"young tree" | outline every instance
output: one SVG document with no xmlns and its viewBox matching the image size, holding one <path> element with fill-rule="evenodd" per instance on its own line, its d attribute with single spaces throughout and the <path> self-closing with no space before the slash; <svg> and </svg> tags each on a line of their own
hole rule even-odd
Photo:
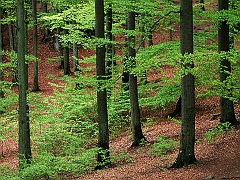
<svg viewBox="0 0 240 180">
<path fill-rule="evenodd" d="M 73 46 L 73 71 L 75 72 L 79 70 L 78 67 L 79 63 L 78 65 L 78 47 L 77 43 L 74 43 Z"/>
<path fill-rule="evenodd" d="M 33 53 L 36 59 L 35 58 L 34 65 L 34 78 L 33 87 L 32 91 L 38 91 L 40 90 L 39 86 L 38 75 L 38 53 L 37 55 L 38 49 L 38 44 L 37 37 L 38 39 L 37 32 L 37 17 L 36 4 L 36 0 L 32 0 L 32 16 L 34 24 L 33 29 Z"/>
<path fill-rule="evenodd" d="M 135 74 L 131 73 L 129 75 L 129 84 L 130 96 L 131 116 L 132 129 L 133 137 L 133 141 L 132 146 L 138 146 L 141 142 L 141 141 L 145 139 L 145 138 L 142 132 L 140 120 L 140 112 L 138 98 L 138 97 L 137 76 Z M 136 56 L 135 45 L 135 37 L 136 36 L 132 35 L 128 37 L 128 60 L 130 64 L 130 65 L 133 69 L 136 65 L 135 56 Z M 135 30 L 135 12 L 129 12 L 128 15 L 128 30 Z"/>
<path fill-rule="evenodd" d="M 97 162 L 99 163 L 96 168 L 97 169 L 101 169 L 105 167 L 110 165 L 109 150 L 109 138 L 108 121 L 107 100 L 107 92 L 105 87 L 102 87 L 105 85 L 101 82 L 106 80 L 105 63 L 105 46 L 102 44 L 98 44 L 96 47 L 96 67 L 98 84 L 97 99 L 97 105 L 98 121 L 99 127 L 98 142 L 98 146 L 100 149 L 97 156 Z M 97 38 L 104 38 L 104 0 L 95 0 L 95 9 L 96 25 L 95 34 Z"/>
<path fill-rule="evenodd" d="M 69 49 L 68 45 L 65 45 L 63 48 L 64 63 L 64 75 L 69 75 L 71 72 L 70 68 L 69 55 Z M 68 31 L 66 30 L 64 30 L 64 34 L 67 35 L 68 33 Z"/>
<path fill-rule="evenodd" d="M 110 42 L 109 44 L 108 42 L 106 49 L 106 55 L 107 61 L 106 66 L 107 64 L 106 71 L 106 76 L 107 74 L 108 78 L 111 78 L 112 74 L 113 60 L 113 47 L 112 43 L 111 43 L 113 41 L 112 26 L 113 21 L 112 16 L 112 6 L 111 2 L 109 3 L 107 3 L 106 18 L 106 30 L 107 32 L 106 37 Z"/>
<path fill-rule="evenodd" d="M 22 163 L 30 163 L 31 155 L 30 137 L 29 116 L 29 109 L 27 103 L 27 83 L 28 85 L 26 74 L 26 64 L 25 60 L 26 48 L 26 41 L 25 43 L 26 38 L 24 16 L 25 16 L 24 7 L 24 0 L 17 0 L 17 33 L 18 55 L 17 53 L 18 61 L 18 79 L 19 79 L 18 83 L 19 103 L 19 108 L 18 106 L 19 112 L 19 146 L 18 144 L 19 150 L 19 165 L 20 169 L 23 168 L 24 164 Z"/>
<path fill-rule="evenodd" d="M 124 51 L 123 64 L 123 70 L 122 77 L 123 89 L 126 91 L 130 90 L 129 89 L 129 71 L 127 67 L 127 50 L 126 50 L 127 48 L 128 38 L 126 34 L 125 35 L 125 47 Z M 126 31 L 128 28 L 128 23 L 126 19 Z"/>
<path fill-rule="evenodd" d="M 196 160 L 194 152 L 195 136 L 195 97 L 194 90 L 195 92 L 194 83 L 194 76 L 190 72 L 182 77 L 182 94 L 181 98 L 182 106 L 181 104 L 182 112 L 182 121 L 180 141 L 180 147 L 178 156 L 176 161 L 172 167 L 178 167 L 187 166 L 195 162 Z M 181 0 L 180 3 L 181 8 L 180 21 L 180 43 L 181 53 L 183 57 L 193 53 L 193 11 L 192 0 Z M 190 62 L 183 62 L 183 68 L 193 68 L 194 65 L 192 61 Z"/>
<path fill-rule="evenodd" d="M 2 60 L 2 52 L 3 48 L 2 39 L 2 25 L 0 22 L 0 64 L 1 66 Z M 4 96 L 1 86 L 0 88 L 0 98 L 3 98 Z M 0 82 L 2 81 L 2 70 L 0 66 Z M 0 19 L 2 15 L 2 8 L 0 3 Z M 0 2 L 1 4 L 1 0 Z"/>
<path fill-rule="evenodd" d="M 230 122 L 232 125 L 237 123 L 236 118 L 234 112 L 233 102 L 229 99 L 222 96 L 220 98 L 220 102 L 221 118 L 220 122 L 224 123 L 225 122 Z M 230 47 L 229 36 L 229 26 L 226 20 L 225 20 L 221 22 L 220 23 L 218 33 L 218 49 L 219 53 L 224 52 L 228 52 Z M 226 56 L 225 58 L 221 59 L 220 66 L 220 81 L 224 83 L 230 75 L 229 73 L 231 73 L 231 66 L 230 62 Z M 227 0 L 218 0 L 218 10 L 220 11 L 224 10 L 228 10 L 229 5 L 229 1 Z"/>
</svg>

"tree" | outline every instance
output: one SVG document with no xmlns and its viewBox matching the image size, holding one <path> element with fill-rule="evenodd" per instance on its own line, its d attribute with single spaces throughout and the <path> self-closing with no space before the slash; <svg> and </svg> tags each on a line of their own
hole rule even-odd
<svg viewBox="0 0 240 180">
<path fill-rule="evenodd" d="M 127 65 L 127 46 L 128 38 L 126 34 L 125 35 L 125 49 L 122 51 L 124 51 L 123 64 L 123 70 L 122 77 L 123 89 L 126 91 L 130 90 L 129 89 L 129 71 Z M 126 31 L 128 28 L 128 23 L 126 19 Z"/>
<path fill-rule="evenodd" d="M 137 76 L 135 74 L 131 73 L 129 73 L 129 84 L 130 96 L 131 116 L 132 129 L 133 137 L 133 141 L 132 146 L 137 146 L 142 142 L 140 141 L 145 140 L 145 138 L 143 135 L 141 127 L 140 118 L 140 112 L 138 98 L 138 97 Z M 130 65 L 133 69 L 136 65 L 135 56 L 136 56 L 135 45 L 135 37 L 134 35 L 130 35 L 128 38 L 128 60 L 130 64 Z M 129 12 L 128 15 L 128 30 L 130 30 L 134 31 L 135 29 L 135 12 Z"/>
<path fill-rule="evenodd" d="M 196 160 L 194 152 L 195 136 L 195 97 L 194 90 L 195 92 L 194 83 L 194 76 L 189 72 L 182 77 L 182 93 L 181 97 L 182 119 L 181 131 L 180 142 L 180 147 L 178 156 L 175 163 L 171 166 L 178 168 L 178 167 L 187 166 L 195 162 Z M 192 0 L 181 0 L 180 3 L 181 8 L 180 21 L 180 43 L 181 53 L 183 56 L 190 56 L 193 52 L 193 11 Z M 194 67 L 193 61 L 189 62 L 183 62 L 183 68 L 190 69 Z"/>
<path fill-rule="evenodd" d="M 24 163 L 30 163 L 31 155 L 30 137 L 29 116 L 29 109 L 27 103 L 27 83 L 28 85 L 26 74 L 26 64 L 25 60 L 26 48 L 26 41 L 25 43 L 26 38 L 24 16 L 25 16 L 24 7 L 24 0 L 17 0 L 17 36 L 18 52 L 17 56 L 18 60 L 18 79 L 19 79 L 18 83 L 19 105 L 18 110 L 19 108 L 19 146 L 18 144 L 19 150 L 19 165 L 20 169 L 24 167 Z"/>
<path fill-rule="evenodd" d="M 69 59 L 69 49 L 68 45 L 65 45 L 63 48 L 64 63 L 64 75 L 69 75 L 71 73 Z M 64 30 L 64 34 L 67 35 L 68 33 L 68 31 L 66 30 Z"/>
<path fill-rule="evenodd" d="M 99 127 L 98 142 L 98 146 L 100 149 L 97 156 L 97 160 L 98 164 L 96 168 L 97 169 L 101 169 L 105 167 L 110 165 L 109 150 L 109 138 L 108 121 L 107 100 L 107 92 L 102 82 L 106 80 L 105 63 L 105 46 L 102 44 L 98 44 L 96 47 L 96 67 L 98 84 L 97 99 L 97 105 L 98 121 Z M 97 38 L 104 38 L 104 0 L 95 0 L 95 9 L 96 23 L 96 27 L 95 34 Z"/>
<path fill-rule="evenodd" d="M 34 64 L 34 78 L 33 87 L 32 91 L 38 91 L 40 90 L 38 80 L 38 53 L 37 55 L 38 51 L 38 45 L 37 36 L 38 38 L 37 33 L 37 19 L 36 4 L 36 0 L 32 0 L 32 16 L 34 24 L 33 29 L 33 53 L 35 57 Z"/>
<path fill-rule="evenodd" d="M 2 42 L 3 44 L 2 39 L 2 25 L 0 22 L 0 65 L 2 64 L 2 55 L 3 45 Z M 0 98 L 3 98 L 4 96 L 2 89 L 1 87 L 0 89 Z M 2 70 L 0 66 L 0 81 L 1 83 L 2 80 Z M 2 12 L 1 3 L 0 6 L 0 18 L 2 16 Z"/>
<path fill-rule="evenodd" d="M 113 21 L 112 16 L 112 4 L 110 3 L 107 4 L 106 17 L 106 32 L 107 30 L 106 38 L 110 41 L 107 45 L 106 50 L 107 63 L 105 64 L 107 65 L 106 74 L 110 79 L 112 75 L 113 63 L 113 47 L 112 40 L 113 42 L 112 25 Z"/>
<path fill-rule="evenodd" d="M 73 43 L 73 71 L 75 72 L 79 70 L 78 67 L 78 47 L 77 43 Z"/>
<path fill-rule="evenodd" d="M 229 99 L 225 97 L 221 96 L 220 98 L 220 102 L 221 118 L 220 122 L 224 123 L 225 122 L 230 122 L 232 125 L 237 123 L 236 118 L 234 112 L 233 102 Z M 224 21 L 220 22 L 218 33 L 218 49 L 219 53 L 226 52 L 228 52 L 230 47 L 229 36 L 229 26 L 226 20 L 222 20 Z M 227 57 L 223 58 L 222 57 L 220 64 L 220 81 L 223 83 L 225 83 L 227 79 L 230 75 L 231 71 L 231 66 L 230 62 Z M 218 0 L 218 10 L 220 11 L 224 10 L 228 10 L 229 5 L 229 1 L 227 0 Z"/>
</svg>

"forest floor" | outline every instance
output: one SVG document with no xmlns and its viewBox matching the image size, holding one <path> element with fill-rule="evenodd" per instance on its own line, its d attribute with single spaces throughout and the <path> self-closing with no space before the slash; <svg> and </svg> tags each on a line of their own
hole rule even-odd
<svg viewBox="0 0 240 180">
<path fill-rule="evenodd" d="M 178 152 L 177 148 L 174 150 L 161 157 L 153 157 L 148 151 L 149 145 L 144 145 L 138 148 L 134 148 L 128 149 L 131 145 L 131 138 L 130 133 L 122 133 L 115 139 L 110 142 L 110 147 L 113 151 L 118 152 L 125 149 L 131 156 L 131 162 L 120 165 L 116 165 L 110 168 L 89 173 L 74 179 L 85 179 L 88 180 L 107 179 L 111 180 L 116 179 L 187 179 L 195 180 L 200 179 L 240 179 L 240 127 L 235 127 L 230 131 L 216 137 L 215 141 L 211 142 L 206 141 L 204 137 L 205 133 L 210 129 L 216 126 L 219 122 L 219 118 L 213 121 L 210 121 L 213 115 L 220 112 L 219 105 L 219 97 L 211 97 L 207 98 L 197 99 L 196 104 L 196 140 L 195 150 L 197 163 L 184 168 L 174 169 L 167 169 L 173 164 L 176 159 Z M 150 112 L 146 109 L 142 109 L 142 116 L 150 118 L 158 117 L 152 126 L 143 126 L 143 132 L 146 138 L 150 143 L 155 141 L 158 136 L 168 136 L 178 141 L 181 125 L 165 117 L 174 110 L 174 105 L 173 104 L 163 110 L 160 110 L 156 112 Z M 58 53 L 50 49 L 48 45 L 40 42 L 39 45 L 39 56 L 40 60 L 39 67 L 39 82 L 41 91 L 40 92 L 44 97 L 52 94 L 53 88 L 48 82 L 59 83 L 59 81 L 47 77 L 51 74 L 56 77 L 61 77 L 63 73 L 58 67 L 60 62 L 52 62 L 47 59 L 58 55 Z M 3 152 L 5 156 L 0 159 L 0 164 L 6 163 L 10 163 L 13 167 L 17 167 L 17 143 L 13 140 L 7 140 L 4 144 Z M 95 52 L 84 49 L 80 49 L 79 54 L 82 57 L 90 56 Z M 29 65 L 29 87 L 31 88 L 33 83 L 32 62 Z M 155 44 L 164 40 L 162 35 L 154 34 L 154 41 Z M 240 113 L 240 104 L 235 104 L 235 110 L 237 118 L 239 119 Z M 166 67 L 164 71 L 169 72 L 171 71 L 170 67 Z M 31 43 L 29 43 L 29 48 L 31 52 Z M 83 67 L 84 63 L 79 65 Z M 154 75 L 148 74 L 152 77 Z M 68 179 L 73 179 L 69 177 Z"/>
</svg>

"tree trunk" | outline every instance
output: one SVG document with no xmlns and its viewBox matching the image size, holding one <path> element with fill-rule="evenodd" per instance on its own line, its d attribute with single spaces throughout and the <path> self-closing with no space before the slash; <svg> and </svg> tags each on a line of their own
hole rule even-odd
<svg viewBox="0 0 240 180">
<path fill-rule="evenodd" d="M 50 32 L 48 28 L 44 27 L 43 28 L 43 37 L 42 42 L 46 43 Z M 47 3 L 43 1 L 41 3 L 41 11 L 45 13 L 47 13 L 47 8 L 48 10 L 47 6 Z"/>
<path fill-rule="evenodd" d="M 19 150 L 19 167 L 21 170 L 24 166 L 24 163 L 30 163 L 31 155 L 30 137 L 29 116 L 29 111 L 27 103 L 27 86 L 26 67 L 25 57 L 26 51 L 26 41 L 25 43 L 26 38 L 24 16 L 25 16 L 24 7 L 24 1 L 22 0 L 17 0 L 17 31 L 18 57 L 18 75 L 19 81 L 18 85 L 19 101 L 19 142 L 18 146 Z"/>
<path fill-rule="evenodd" d="M 129 86 L 130 92 L 130 96 L 131 116 L 132 130 L 133 136 L 133 140 L 132 147 L 137 146 L 141 143 L 142 140 L 145 140 L 145 136 L 144 138 L 141 127 L 140 118 L 140 112 L 138 98 L 137 75 L 136 77 L 135 75 L 131 73 L 129 75 L 129 79 L 130 84 Z M 133 69 L 136 65 L 135 56 L 136 56 L 135 45 L 135 36 L 129 36 L 128 41 L 128 59 L 130 63 L 130 65 Z M 135 30 L 135 13 L 133 12 L 129 12 L 128 15 L 128 30 Z"/>
<path fill-rule="evenodd" d="M 194 83 L 194 77 L 190 72 L 182 78 L 182 94 L 181 98 L 182 104 L 181 103 L 182 113 L 182 121 L 180 141 L 180 147 L 178 156 L 176 162 L 171 166 L 176 168 L 184 166 L 188 166 L 190 164 L 194 163 L 196 160 L 194 152 L 195 136 L 195 97 L 194 90 L 195 92 Z M 184 55 L 193 53 L 193 13 L 192 0 L 181 0 L 180 3 L 181 7 L 180 24 L 180 40 L 181 54 Z M 193 68 L 193 62 L 187 63 L 183 63 L 183 68 Z"/>
<path fill-rule="evenodd" d="M 37 31 L 37 17 L 36 12 L 37 14 L 36 9 L 36 0 L 32 0 L 32 16 L 34 24 L 33 29 L 33 54 L 36 59 L 35 58 L 34 65 L 34 78 L 33 87 L 32 91 L 38 91 L 40 90 L 39 86 L 38 75 L 38 53 L 37 55 L 38 50 Z"/>
<path fill-rule="evenodd" d="M 78 71 L 79 70 L 78 67 L 79 63 L 78 62 L 78 46 L 75 42 L 73 45 L 73 68 L 74 72 Z"/>
<path fill-rule="evenodd" d="M 3 46 L 2 31 L 2 26 L 0 22 L 0 65 L 2 62 L 2 54 Z M 0 87 L 0 98 L 3 98 L 4 97 L 4 93 L 3 92 L 2 87 Z M 0 81 L 2 81 L 2 70 L 0 67 Z M 0 17 L 2 17 L 2 9 L 0 5 Z"/>
<path fill-rule="evenodd" d="M 16 42 L 14 34 L 13 25 L 11 24 L 8 25 L 9 35 L 9 41 L 10 49 L 11 51 L 15 51 L 16 50 L 15 43 L 16 45 L 15 40 Z M 17 66 L 16 68 L 17 64 L 17 60 L 13 60 L 14 67 L 12 67 L 12 82 L 15 83 L 18 81 L 17 78 Z"/>
<path fill-rule="evenodd" d="M 66 46 L 63 48 L 64 62 L 64 75 L 69 75 L 71 73 L 70 69 L 69 54 L 69 48 L 70 47 Z M 64 30 L 64 33 L 65 35 L 69 33 L 68 32 L 67 30 Z"/>
<path fill-rule="evenodd" d="M 127 53 L 128 39 L 126 33 L 125 36 L 125 47 L 123 61 L 123 66 L 122 81 L 123 85 L 122 85 L 124 90 L 127 91 L 129 90 L 129 71 L 127 67 Z M 126 19 L 126 31 L 128 28 L 128 23 Z"/>
<path fill-rule="evenodd" d="M 95 169 L 102 169 L 105 167 L 110 165 L 109 148 L 109 138 L 108 121 L 107 100 L 107 95 L 106 88 L 103 88 L 104 83 L 101 83 L 101 81 L 106 80 L 105 75 L 106 77 L 105 66 L 105 46 L 103 45 L 97 45 L 96 48 L 96 67 L 98 84 L 97 99 L 97 105 L 98 121 L 99 127 L 98 142 L 98 146 L 100 150 L 97 155 L 97 160 L 98 164 Z M 95 0 L 95 8 L 96 26 L 96 30 L 95 32 L 96 38 L 104 38 L 104 1 L 102 0 Z"/>
<path fill-rule="evenodd" d="M 220 98 L 220 102 L 221 118 L 220 122 L 224 123 L 225 122 L 229 122 L 233 125 L 237 123 L 234 111 L 233 102 L 227 98 L 221 96 Z M 218 49 L 219 53 L 224 52 L 228 52 L 229 50 L 229 26 L 227 23 L 227 21 L 221 21 L 220 24 L 218 32 Z M 224 83 L 229 76 L 230 76 L 231 70 L 231 66 L 230 61 L 226 58 L 221 59 L 220 66 L 220 81 Z M 228 10 L 229 2 L 228 0 L 218 0 L 218 5 L 219 11 L 224 10 Z"/>
<path fill-rule="evenodd" d="M 109 3 L 107 8 L 106 15 L 106 32 L 107 30 L 106 38 L 111 42 L 107 44 L 106 51 L 106 57 L 107 61 L 106 66 L 107 64 L 106 70 L 106 74 L 108 77 L 110 79 L 112 75 L 113 65 L 113 47 L 112 40 L 113 42 L 112 27 L 112 7 L 111 3 Z"/>
<path fill-rule="evenodd" d="M 145 48 L 145 33 L 144 22 L 142 22 L 141 29 L 141 34 L 142 32 L 140 39 L 140 46 L 143 48 Z M 145 84 L 143 85 L 147 84 L 147 72 L 145 71 L 144 70 L 142 78 L 140 80 L 141 84 Z M 143 21 L 144 19 L 144 14 L 143 16 Z"/>
<path fill-rule="evenodd" d="M 58 48 L 55 48 L 59 50 L 56 50 L 60 52 L 61 61 L 60 59 L 60 66 L 57 68 L 62 69 L 64 69 L 64 55 L 63 48 L 61 44 L 58 36 L 55 36 L 55 40 L 56 46 L 54 46 Z M 61 33 L 61 29 L 59 28 L 57 28 L 57 35 L 60 35 Z"/>
</svg>

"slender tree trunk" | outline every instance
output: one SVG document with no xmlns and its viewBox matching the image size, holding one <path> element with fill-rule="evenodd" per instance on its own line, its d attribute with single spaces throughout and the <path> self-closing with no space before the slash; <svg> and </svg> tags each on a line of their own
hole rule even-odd
<svg viewBox="0 0 240 180">
<path fill-rule="evenodd" d="M 140 39 L 140 46 L 143 48 L 145 48 L 145 33 L 144 22 L 142 22 L 143 24 L 141 26 L 141 34 L 142 32 Z M 147 72 L 145 71 L 144 70 L 143 75 L 140 80 L 142 84 L 147 84 Z M 144 19 L 144 14 L 143 16 L 143 21 Z"/>
<path fill-rule="evenodd" d="M 129 71 L 127 67 L 127 53 L 128 39 L 126 33 L 125 35 L 125 47 L 123 61 L 123 70 L 122 77 L 123 89 L 126 91 L 130 90 L 129 89 Z M 126 19 L 126 31 L 128 28 L 128 23 Z"/>
<path fill-rule="evenodd" d="M 69 48 L 70 47 L 66 46 L 63 48 L 64 62 L 64 75 L 69 75 L 71 73 L 70 69 L 69 54 Z M 68 34 L 68 31 L 66 30 L 64 30 L 64 34 Z"/>
<path fill-rule="evenodd" d="M 32 16 L 34 24 L 33 29 L 33 54 L 35 57 L 36 58 L 34 62 L 34 78 L 33 87 L 32 91 L 38 91 L 40 90 L 39 86 L 38 75 L 38 53 L 37 55 L 38 50 L 38 46 L 37 42 L 38 44 L 37 37 L 38 39 L 37 32 L 37 19 L 36 4 L 36 0 L 32 0 Z"/>
<path fill-rule="evenodd" d="M 43 30 L 43 37 L 42 42 L 46 43 L 50 32 L 48 28 L 44 27 Z M 48 9 L 47 3 L 43 1 L 41 3 L 41 11 L 45 13 L 47 13 Z"/>
<path fill-rule="evenodd" d="M 56 45 L 57 43 L 58 50 L 60 53 L 61 58 L 60 62 L 60 66 L 57 68 L 62 69 L 64 69 L 64 56 L 63 58 L 64 55 L 63 48 L 59 40 L 59 37 L 57 36 L 55 36 L 56 40 L 55 38 L 56 43 L 55 41 Z M 57 28 L 57 35 L 60 35 L 61 33 L 61 29 L 59 28 Z"/>
<path fill-rule="evenodd" d="M 232 125 L 237 124 L 237 123 L 234 111 L 233 102 L 227 98 L 221 96 L 220 98 L 220 102 L 221 118 L 220 122 L 224 123 L 225 122 L 230 122 Z M 222 21 L 221 23 L 220 21 L 220 26 L 218 32 L 218 49 L 219 53 L 224 52 L 228 52 L 229 50 L 229 43 L 230 45 L 229 38 L 229 26 L 227 23 L 227 21 Z M 226 58 L 221 59 L 220 66 L 220 81 L 224 83 L 226 80 L 230 75 L 229 73 L 231 73 L 231 66 L 230 61 Z M 229 2 L 228 0 L 218 0 L 218 5 L 219 11 L 224 10 L 228 10 Z"/>
<path fill-rule="evenodd" d="M 194 152 L 195 136 L 195 97 L 194 90 L 195 92 L 194 83 L 194 77 L 190 72 L 182 78 L 182 100 L 181 98 L 182 103 L 181 108 L 182 106 L 182 121 L 180 141 L 180 147 L 178 156 L 176 161 L 172 167 L 178 167 L 187 166 L 195 162 L 196 160 Z M 180 3 L 181 7 L 180 24 L 180 37 L 181 55 L 193 54 L 193 13 L 192 0 L 181 0 Z M 193 62 L 183 62 L 183 68 L 193 68 Z"/>
<path fill-rule="evenodd" d="M 2 25 L 0 22 L 0 65 L 2 62 L 2 54 L 3 46 L 2 31 Z M 4 97 L 4 93 L 3 92 L 2 87 L 0 87 L 0 98 L 3 98 Z M 0 3 L 0 19 L 2 17 L 2 13 L 1 2 Z M 2 70 L 0 67 L 0 81 L 2 81 Z"/>
<path fill-rule="evenodd" d="M 107 60 L 106 67 L 107 65 L 106 70 L 106 74 L 108 77 L 110 79 L 112 75 L 113 65 L 113 45 L 112 43 L 108 43 L 106 49 L 106 58 Z M 112 28 L 112 6 L 109 2 L 106 13 L 106 29 L 107 33 L 106 38 L 110 41 L 112 42 L 113 41 Z"/>
<path fill-rule="evenodd" d="M 9 41 L 10 49 L 11 51 L 15 51 L 16 50 L 15 43 L 15 38 L 14 34 L 13 25 L 11 24 L 8 25 L 9 35 Z M 17 64 L 16 60 L 13 60 L 13 62 L 14 68 L 13 66 L 12 69 L 12 82 L 15 83 L 18 81 L 17 78 L 17 67 L 14 66 L 17 66 Z"/>
<path fill-rule="evenodd" d="M 137 80 L 137 76 L 131 73 L 129 74 L 129 78 L 130 86 L 129 84 L 130 92 L 130 96 L 131 116 L 132 130 L 133 136 L 133 140 L 132 147 L 137 146 L 141 143 L 142 140 L 145 140 L 145 136 L 144 138 L 141 127 L 140 118 L 140 111 L 138 99 L 138 93 Z M 130 64 L 130 65 L 133 69 L 136 65 L 135 56 L 136 56 L 135 45 L 135 36 L 129 36 L 128 41 L 129 41 L 128 46 L 128 57 Z M 135 30 L 135 13 L 133 12 L 129 12 L 128 15 L 128 30 Z"/>
<path fill-rule="evenodd" d="M 18 75 L 19 81 L 18 85 L 19 101 L 19 142 L 18 146 L 19 150 L 19 167 L 21 170 L 24 166 L 24 163 L 30 163 L 31 155 L 30 137 L 29 116 L 29 112 L 27 102 L 27 88 L 26 67 L 25 57 L 26 51 L 26 41 L 25 43 L 26 38 L 24 16 L 25 16 L 24 7 L 24 1 L 22 0 L 17 0 L 17 28 L 18 60 Z"/>
<path fill-rule="evenodd" d="M 78 46 L 75 42 L 73 45 L 73 68 L 74 72 L 78 71 L 79 70 L 78 67 L 79 63 L 78 62 Z"/>
<path fill-rule="evenodd" d="M 98 146 L 100 149 L 97 156 L 97 162 L 99 163 L 96 167 L 96 169 L 101 169 L 105 167 L 110 165 L 109 148 L 109 138 L 108 121 L 107 100 L 107 93 L 106 88 L 103 88 L 104 83 L 101 83 L 101 81 L 106 80 L 105 75 L 106 77 L 105 66 L 105 46 L 103 45 L 97 45 L 96 50 L 96 67 L 98 84 L 97 99 L 97 105 L 98 121 L 99 127 L 98 142 Z M 95 9 L 96 25 L 96 29 L 95 34 L 97 38 L 104 38 L 104 1 L 102 0 L 95 0 Z"/>
</svg>

